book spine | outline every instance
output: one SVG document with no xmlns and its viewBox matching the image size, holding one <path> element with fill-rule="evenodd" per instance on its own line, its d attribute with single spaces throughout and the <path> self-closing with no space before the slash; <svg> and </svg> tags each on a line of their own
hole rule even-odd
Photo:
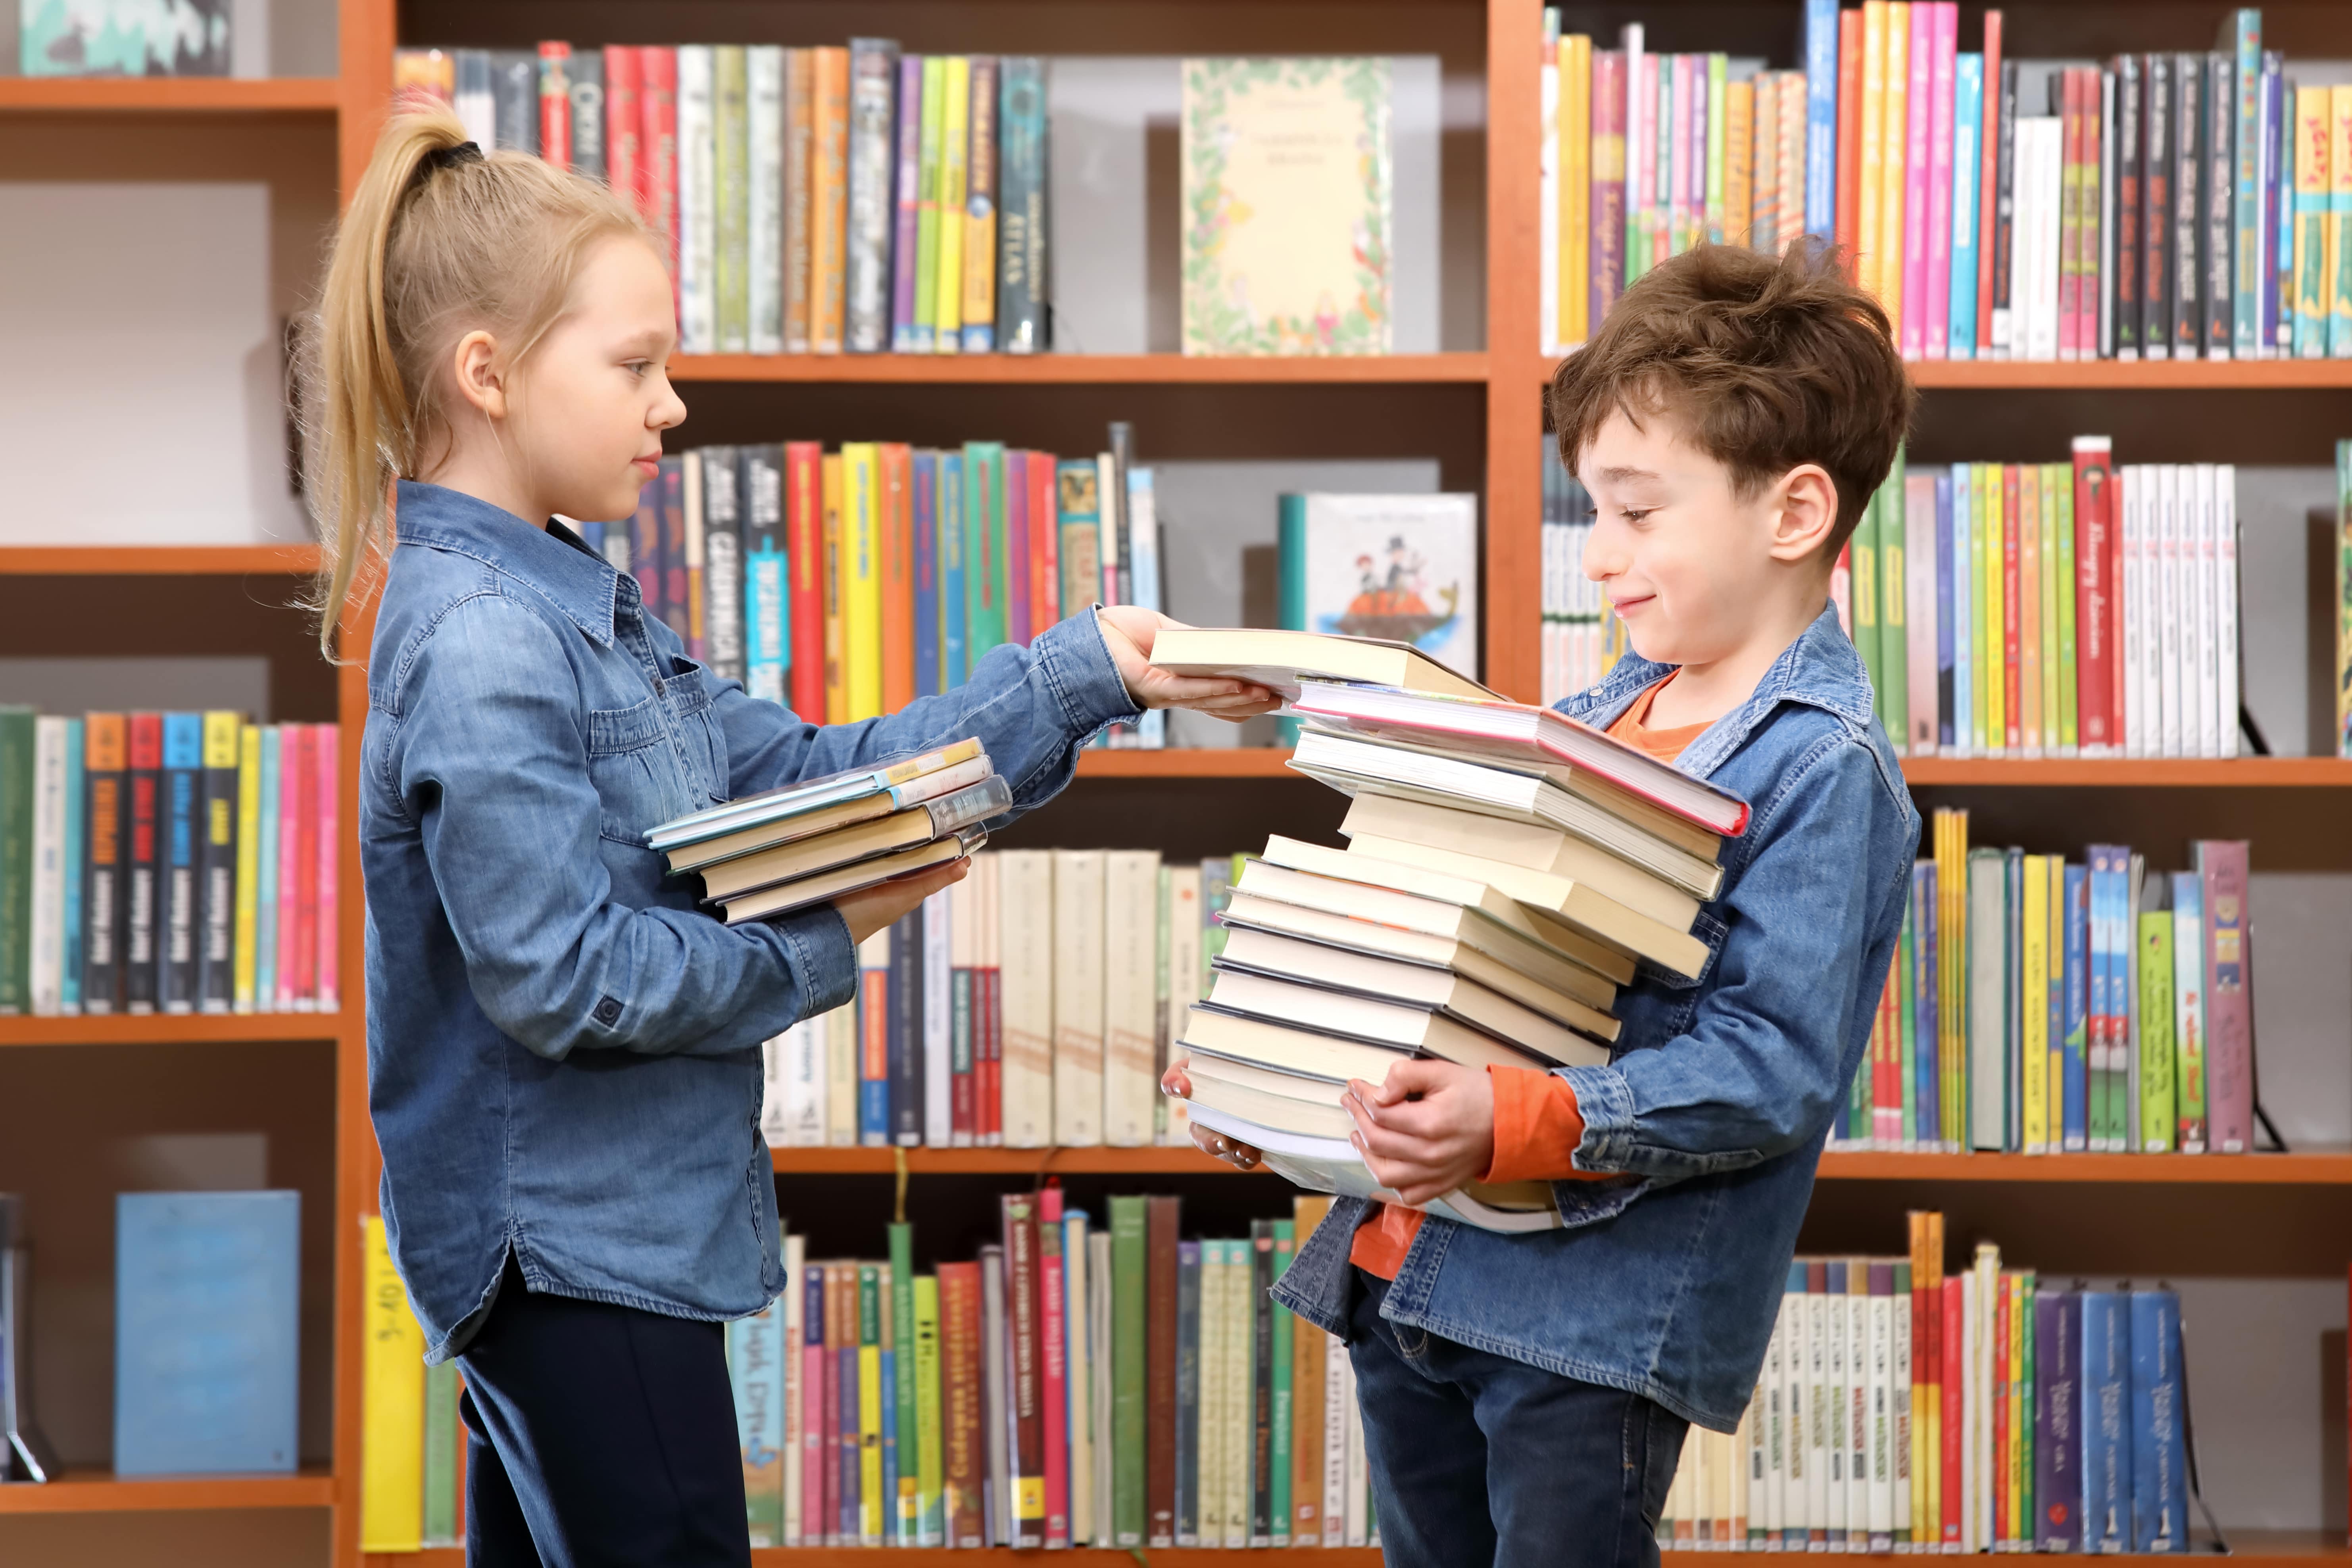
<svg viewBox="0 0 2352 1568">
<path fill-rule="evenodd" d="M 781 1301 L 772 1301 L 759 1311 L 726 1325 L 725 1348 L 734 1405 L 750 1539 L 753 1546 L 772 1547 L 783 1544 L 782 1429 L 783 1371 L 782 1363 L 783 1310 Z"/>
<path fill-rule="evenodd" d="M 202 715 L 202 767 L 196 824 L 194 1001 L 198 1011 L 215 1015 L 233 1011 L 238 754 L 241 721 L 234 711 L 214 710 Z M 56 787 L 44 778 L 43 798 L 61 805 L 63 721 L 57 721 Z M 51 973 L 57 954 L 54 941 L 49 954 Z M 53 810 L 50 814 L 60 831 L 63 824 Z M 57 845 L 48 846 L 53 868 Z"/>
<path fill-rule="evenodd" d="M 257 1011 L 257 939 L 259 903 L 260 845 L 262 824 L 261 730 L 247 723 L 239 729 L 236 795 L 233 997 L 233 1011 L 244 1015 Z M 78 751 L 70 753 L 75 767 L 68 784 L 68 803 L 79 806 L 81 758 Z M 79 868 L 79 847 L 69 831 L 67 866 L 77 872 Z M 68 932 L 78 932 L 77 910 L 68 909 Z M 68 961 L 67 973 L 78 982 L 79 964 Z M 71 739 L 79 740 L 82 721 L 73 721 Z M 71 1000 L 79 1002 L 78 987 Z"/>
<path fill-rule="evenodd" d="M 611 190 L 643 215 L 646 210 L 640 195 L 644 169 L 642 130 L 640 50 L 631 46 L 606 46 L 603 50 L 603 105 L 604 122 L 602 139 L 605 160 L 604 176 Z"/>
<path fill-rule="evenodd" d="M 859 983 L 856 998 L 856 1142 L 863 1146 L 884 1147 L 892 1142 L 889 1103 L 892 967 L 892 929 L 885 927 L 858 944 Z"/>
<path fill-rule="evenodd" d="M 922 1059 L 922 1143 L 933 1147 L 956 1147 L 957 1125 L 954 1119 L 953 1033 L 954 1029 L 953 935 L 964 883 L 928 896 L 921 910 L 920 985 L 922 994 L 919 1048 Z"/>
<path fill-rule="evenodd" d="M 1842 235 L 1836 200 L 1840 190 L 1838 132 L 1842 75 L 1840 66 L 1840 12 L 1834 0 L 1807 0 L 1803 26 L 1806 131 L 1803 188 L 1804 230 L 1828 240 Z"/>
<path fill-rule="evenodd" d="M 885 585 L 882 555 L 885 523 L 879 453 L 875 443 L 845 443 L 841 451 L 844 560 L 843 669 L 847 719 L 854 722 L 883 714 Z"/>
<path fill-rule="evenodd" d="M 2062 1032 L 2053 1035 L 2053 1058 L 2063 1064 L 2063 1117 L 2053 1116 L 2053 1131 L 2060 1133 L 2064 1152 L 2078 1152 L 2089 1149 L 2086 979 L 2089 955 L 2086 868 L 2069 864 L 2063 868 L 2063 882 L 2053 877 L 2053 893 L 2063 900 L 2063 914 L 2053 917 L 2053 937 L 2063 931 L 2062 965 L 2053 974 L 2052 1006 Z"/>
<path fill-rule="evenodd" d="M 983 1498 L 985 1480 L 981 1436 L 980 1270 L 977 1263 L 941 1264 L 938 1271 L 941 1324 L 943 1470 L 943 1507 L 947 1544 L 970 1550 L 984 1546 Z"/>
<path fill-rule="evenodd" d="M 1177 1530 L 1177 1458 L 1174 1443 L 1177 1416 L 1179 1233 L 1181 1200 L 1172 1196 L 1152 1196 L 1147 1200 L 1144 1271 L 1144 1408 L 1142 1421 L 1146 1546 L 1173 1547 Z"/>
<path fill-rule="evenodd" d="M 746 678 L 743 570 L 744 546 L 741 452 L 731 447 L 704 447 L 694 457 L 701 472 L 703 583 L 706 660 L 718 679 L 743 682 Z"/>
<path fill-rule="evenodd" d="M 888 1045 L 887 1123 L 890 1142 L 900 1146 L 920 1146 L 923 1141 L 925 1023 L 923 973 L 925 944 L 922 910 L 919 909 L 889 927 Z"/>
<path fill-rule="evenodd" d="M 966 442 L 962 468 L 965 507 L 966 670 L 970 670 L 1006 639 L 1008 629 L 1003 447 L 1001 442 Z"/>
<path fill-rule="evenodd" d="M 2130 1469 L 2127 1479 L 2118 1473 L 2118 1490 L 2129 1499 L 2128 1526 L 2100 1541 L 2102 1549 L 2153 1553 L 2176 1553 L 2188 1552 L 2186 1447 L 2188 1426 L 2183 1381 L 2179 1302 L 2172 1289 L 2134 1290 L 2128 1295 L 2129 1439 Z"/>
<path fill-rule="evenodd" d="M 1176 1547 L 1190 1549 L 1200 1545 L 1200 1511 L 1202 1352 L 1202 1258 L 1203 1242 L 1180 1240 L 1177 1244 L 1173 1426 L 1171 1436 L 1173 1475 L 1171 1534 Z"/>
<path fill-rule="evenodd" d="M 1265 1314 L 1270 1328 L 1272 1393 L 1270 1400 L 1271 1452 L 1270 1511 L 1272 1545 L 1288 1546 L 1296 1540 L 1291 1524 L 1294 1514 L 1293 1471 L 1296 1394 L 1294 1344 L 1299 1326 L 1290 1311 L 1273 1303 L 1269 1295 Z M 1269 1287 L 1278 1284 L 1296 1256 L 1295 1221 L 1278 1218 L 1272 1222 L 1273 1244 Z"/>
<path fill-rule="evenodd" d="M 714 216 L 713 284 L 714 344 L 720 353 L 748 352 L 751 328 L 750 228 L 750 135 L 748 58 L 743 46 L 723 45 L 712 47 L 712 134 L 711 197 Z"/>
<path fill-rule="evenodd" d="M 26 921 L 26 992 L 30 1013 L 56 1016 L 62 1005 L 62 905 L 67 732 L 66 720 L 54 715 L 36 718 L 32 773 L 26 792 L 31 800 L 29 871 L 20 889 L 6 895 L 24 905 Z"/>
<path fill-rule="evenodd" d="M 2235 135 L 2237 121 L 2236 59 L 2234 54 L 2217 51 L 2207 57 L 2205 208 L 2201 237 L 2205 310 L 2202 332 L 2206 357 L 2218 360 L 2231 358 L 2234 338 Z"/>
<path fill-rule="evenodd" d="M 849 52 L 845 47 L 820 47 L 812 50 L 809 252 L 809 350 L 819 354 L 842 353 L 844 345 L 848 237 L 848 174 L 850 127 Z"/>
<path fill-rule="evenodd" d="M 749 349 L 752 353 L 781 353 L 783 348 L 782 247 L 784 51 L 780 47 L 761 45 L 746 49 L 746 279 Z"/>
<path fill-rule="evenodd" d="M 194 713 L 169 713 L 163 718 L 160 939 L 158 959 L 158 998 L 165 1013 L 193 1013 L 197 1001 L 197 955 L 201 920 L 202 715 Z"/>
<path fill-rule="evenodd" d="M 2084 279 L 2082 264 L 2083 211 L 2084 195 L 2085 108 L 2082 70 L 2070 68 L 2062 70 L 2052 89 L 2061 101 L 2052 106 L 2060 112 L 2063 142 L 2060 208 L 2060 247 L 2058 359 L 2074 360 L 2083 357 Z"/>
<path fill-rule="evenodd" d="M 782 145 L 782 279 L 783 351 L 789 353 L 810 353 L 813 255 L 814 187 L 816 115 L 816 63 L 814 49 L 794 47 L 784 51 L 783 142 Z"/>
<path fill-rule="evenodd" d="M 2253 1047 L 2249 989 L 2251 924 L 2247 908 L 2249 847 L 2246 841 L 2204 840 L 2196 844 L 2194 863 L 2200 879 L 2204 944 L 2206 1034 L 2205 1051 L 2209 1086 L 2206 1107 L 2210 1147 L 2221 1153 L 2248 1153 L 2253 1143 Z"/>
<path fill-rule="evenodd" d="M 1147 1200 L 1142 1196 L 1110 1198 L 1110 1224 L 1112 1321 L 1109 1372 L 1111 1378 L 1112 1544 L 1129 1549 L 1142 1545 L 1146 1528 L 1145 1462 L 1147 1286 Z"/>
<path fill-rule="evenodd" d="M 677 47 L 676 100 L 677 209 L 678 216 L 677 281 L 680 347 L 686 353 L 710 353 L 718 349 L 718 221 L 716 177 L 716 93 L 714 48 L 709 45 Z"/>
<path fill-rule="evenodd" d="M 899 56 L 898 68 L 892 214 L 890 347 L 894 353 L 927 352 L 929 341 L 917 341 L 916 300 L 921 203 L 924 57 L 909 53 Z"/>
<path fill-rule="evenodd" d="M 1990 209 L 1992 238 L 1990 258 L 1991 352 L 1995 358 L 2024 358 L 2023 344 L 2016 330 L 2014 255 L 2018 209 L 2017 66 L 2014 60 L 2000 61 L 1993 121 L 1996 132 L 1988 144 L 1988 167 L 1993 174 L 1993 204 Z M 1987 49 L 1987 73 L 1989 91 L 1995 79 L 1990 36 Z"/>
<path fill-rule="evenodd" d="M 857 1267 L 856 1296 L 859 1330 L 856 1362 L 857 1512 L 856 1518 L 860 1545 L 881 1546 L 893 1505 L 886 1482 L 884 1354 L 887 1267 L 866 1264 Z"/>
<path fill-rule="evenodd" d="M 2352 84 L 2328 88 L 2327 132 L 2328 194 L 2322 290 L 2326 318 L 2326 353 L 2331 357 L 2352 357 Z"/>
<path fill-rule="evenodd" d="M 997 153 L 998 60 L 986 55 L 971 57 L 967 103 L 971 138 L 967 153 L 961 319 L 964 353 L 990 353 L 995 348 L 994 317 L 997 255 Z"/>
<path fill-rule="evenodd" d="M 1948 358 L 1951 334 L 1950 310 L 1954 255 L 1953 210 L 1957 48 L 1957 5 L 1939 3 L 1927 13 L 1929 25 L 1927 127 L 1927 183 L 1924 226 L 1914 244 L 1923 256 L 1925 294 L 1921 334 L 1925 358 Z"/>
<path fill-rule="evenodd" d="M 424 1340 L 390 1255 L 383 1219 L 368 1215 L 362 1219 L 364 1333 L 362 1356 L 362 1442 L 360 1483 L 361 1549 L 370 1552 L 415 1552 L 421 1546 L 425 1493 L 422 1466 L 425 1435 Z"/>
<path fill-rule="evenodd" d="M 130 816 L 126 794 L 126 720 L 121 713 L 90 712 L 84 721 L 83 798 L 84 843 L 80 993 L 83 1011 L 91 1014 L 112 1014 L 121 1009 L 123 923 Z M 0 714 L 0 736 L 5 733 L 11 716 Z"/>
<path fill-rule="evenodd" d="M 537 105 L 539 152 L 543 160 L 560 169 L 572 167 L 572 127 L 569 70 L 572 61 L 571 45 L 561 41 L 542 41 L 537 46 L 538 68 Z"/>
<path fill-rule="evenodd" d="M 2202 346 L 2205 275 L 2200 264 L 2206 203 L 2201 197 L 2205 178 L 2204 146 L 2210 132 L 2210 115 L 2203 108 L 2206 83 L 2203 57 L 2181 52 L 2173 56 L 2174 176 L 2172 190 L 2172 321 L 2170 337 L 2175 358 L 2197 358 Z"/>
<path fill-rule="evenodd" d="M 942 225 L 940 189 L 943 172 L 945 98 L 948 61 L 944 56 L 923 56 L 919 142 L 916 247 L 911 342 L 913 352 L 932 352 L 936 345 L 939 249 Z"/>
<path fill-rule="evenodd" d="M 2224 26 L 2225 43 L 2234 45 L 2233 84 L 2232 344 L 2237 358 L 2254 359 L 2263 345 L 2260 327 L 2263 262 L 2262 229 L 2263 63 L 2260 10 L 2249 7 L 2234 10 Z"/>
<path fill-rule="evenodd" d="M 1928 308 L 1927 208 L 1933 187 L 1931 135 L 1939 8 L 1932 0 L 1910 5 L 1907 27 L 1907 79 L 1904 100 L 1902 207 L 1899 226 L 1902 247 L 1900 341 L 1913 358 L 1926 357 L 1926 342 L 1932 317 Z"/>
<path fill-rule="evenodd" d="M 1008 1517 L 1009 1543 L 1017 1549 L 1043 1547 L 1046 1516 L 1041 1364 L 1041 1329 L 1037 1286 L 1038 1258 L 1036 1202 L 1030 1194 L 1006 1194 L 1001 1199 L 1009 1354 L 1007 1385 L 1013 1507 Z"/>
<path fill-rule="evenodd" d="M 1591 252 L 1586 310 L 1589 330 L 1598 327 L 1622 290 L 1625 276 L 1626 160 L 1627 156 L 1625 54 L 1621 50 L 1600 50 L 1592 54 L 1592 110 L 1590 135 L 1591 185 L 1588 216 Z"/>
<path fill-rule="evenodd" d="M 934 297 L 934 351 L 940 353 L 960 353 L 962 347 L 961 313 L 964 282 L 964 258 L 969 187 L 971 58 L 962 55 L 943 58 L 940 145 L 940 171 L 937 190 L 939 217 Z"/>
<path fill-rule="evenodd" d="M 979 1142 L 995 1148 L 1004 1143 L 1003 1090 L 1004 1036 L 1003 938 L 1001 926 L 1003 903 L 1000 889 L 1001 860 L 992 855 L 981 858 L 974 867 L 981 884 L 975 901 L 982 932 L 979 943 L 976 1081 Z"/>
<path fill-rule="evenodd" d="M 1559 270 L 1545 282 L 1557 287 L 1561 342 L 1580 343 L 1589 336 L 1589 282 L 1591 273 L 1591 160 L 1593 124 L 1593 52 L 1591 36 L 1580 34 L 1560 38 L 1558 54 L 1560 86 L 1557 223 L 1559 235 Z"/>
<path fill-rule="evenodd" d="M 894 84 L 898 72 L 898 45 L 880 38 L 852 38 L 849 45 L 848 120 L 846 162 L 845 316 L 845 347 L 850 353 L 879 353 L 891 346 L 892 240 L 897 217 L 892 195 L 894 160 Z"/>
<path fill-rule="evenodd" d="M 783 447 L 783 489 L 785 510 L 785 566 L 790 583 L 788 618 L 792 644 L 788 669 L 791 707 L 809 721 L 821 721 L 826 714 L 826 559 L 821 446 L 813 442 L 793 442 Z"/>
<path fill-rule="evenodd" d="M 1050 282 L 1046 208 L 1048 134 L 1044 60 L 1034 56 L 1007 56 L 1001 58 L 1001 108 L 998 121 L 998 232 L 994 318 L 996 349 L 1004 353 L 1033 353 L 1050 348 L 1048 301 Z"/>
<path fill-rule="evenodd" d="M 1038 1194 L 1037 1234 L 1042 1420 L 1042 1538 L 1048 1550 L 1070 1545 L 1068 1363 L 1073 1350 L 1066 1285 L 1065 1227 L 1060 1189 L 1049 1186 Z"/>
<path fill-rule="evenodd" d="M 970 477 L 964 453 L 945 450 L 939 455 L 936 501 L 941 676 L 942 689 L 950 689 L 961 685 L 968 677 L 969 586 L 967 583 L 971 544 L 966 490 Z"/>
</svg>

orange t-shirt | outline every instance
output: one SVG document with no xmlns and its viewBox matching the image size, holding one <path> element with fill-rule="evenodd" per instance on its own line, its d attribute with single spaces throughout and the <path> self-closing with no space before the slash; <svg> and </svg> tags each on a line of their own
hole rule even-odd
<svg viewBox="0 0 2352 1568">
<path fill-rule="evenodd" d="M 1571 1087 L 1563 1079 L 1538 1068 L 1488 1068 L 1494 1094 L 1494 1147 L 1488 1168 L 1477 1178 L 1484 1182 L 1607 1179 L 1609 1173 L 1577 1170 L 1569 1160 L 1584 1135 L 1584 1124 Z M 1380 1278 L 1393 1280 L 1425 1215 L 1420 1210 L 1385 1204 L 1354 1233 L 1349 1262 Z M 1707 722 L 1654 731 L 1643 723 L 1657 693 L 1674 677 L 1670 675 L 1643 690 L 1607 732 L 1669 765 L 1709 726 Z"/>
</svg>

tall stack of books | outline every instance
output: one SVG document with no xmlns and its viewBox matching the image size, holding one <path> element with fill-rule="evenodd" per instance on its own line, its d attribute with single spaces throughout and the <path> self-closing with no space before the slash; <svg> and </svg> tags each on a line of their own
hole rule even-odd
<svg viewBox="0 0 2352 1568">
<path fill-rule="evenodd" d="M 1640 963 L 1691 978 L 1706 966 L 1707 943 L 1692 933 L 1702 903 L 1720 890 L 1720 840 L 1745 830 L 1746 804 L 1561 714 L 1506 701 L 1404 646 L 1277 632 L 1163 631 L 1154 658 L 1180 672 L 1245 674 L 1283 690 L 1303 732 L 1290 765 L 1350 796 L 1343 849 L 1276 837 L 1244 870 L 1223 918 L 1228 933 L 1205 999 L 1192 1008 L 1181 1039 L 1193 1085 L 1192 1119 L 1262 1148 L 1276 1171 L 1314 1189 L 1387 1197 L 1347 1141 L 1352 1123 L 1339 1102 L 1350 1079 L 1379 1082 L 1398 1059 L 1423 1055 L 1474 1067 L 1605 1064 L 1620 1027 L 1610 1009 Z M 1559 1223 L 1547 1188 L 1468 1187 L 1427 1206 L 1491 1229 L 1537 1229 Z"/>
<path fill-rule="evenodd" d="M 663 824 L 646 835 L 648 847 L 667 856 L 671 874 L 698 874 L 704 884 L 704 899 L 730 925 L 772 918 L 964 858 L 987 841 L 982 824 L 1011 808 L 1011 793 L 976 740 L 966 740 L 895 764 L 858 769 L 740 799 Z"/>
</svg>

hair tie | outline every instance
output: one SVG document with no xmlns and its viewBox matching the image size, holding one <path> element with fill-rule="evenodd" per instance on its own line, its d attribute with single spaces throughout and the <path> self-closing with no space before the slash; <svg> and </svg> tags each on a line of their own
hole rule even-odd
<svg viewBox="0 0 2352 1568">
<path fill-rule="evenodd" d="M 426 177 L 444 169 L 467 163 L 479 163 L 485 159 L 482 151 L 475 142 L 469 140 L 457 144 L 436 148 L 425 154 L 418 165 L 418 178 Z"/>
</svg>

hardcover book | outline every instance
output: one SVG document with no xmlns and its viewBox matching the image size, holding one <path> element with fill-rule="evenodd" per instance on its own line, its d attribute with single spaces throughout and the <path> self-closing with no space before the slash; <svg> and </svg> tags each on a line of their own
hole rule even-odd
<svg viewBox="0 0 2352 1568">
<path fill-rule="evenodd" d="M 19 69 L 26 77 L 225 77 L 229 74 L 232 0 L 181 0 L 168 5 L 142 3 L 138 0 L 21 0 Z"/>
</svg>

